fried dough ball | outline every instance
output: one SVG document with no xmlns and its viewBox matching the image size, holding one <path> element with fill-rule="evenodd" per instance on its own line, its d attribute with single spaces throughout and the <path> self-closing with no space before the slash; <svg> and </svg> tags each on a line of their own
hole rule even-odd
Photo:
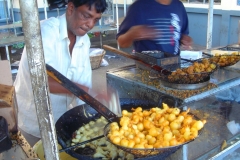
<svg viewBox="0 0 240 160">
<path fill-rule="evenodd" d="M 233 54 L 218 54 L 218 53 L 214 55 L 215 56 L 208 59 L 210 60 L 208 61 L 213 62 L 217 64 L 221 67 L 224 67 L 232 65 L 236 63 L 240 60 L 240 56 L 239 53 L 235 52 L 231 53 Z"/>
<path fill-rule="evenodd" d="M 116 127 L 117 123 L 111 124 L 110 129 L 108 135 L 109 139 L 115 144 L 130 148 L 141 148 L 145 149 L 166 147 L 178 145 L 184 143 L 197 137 L 199 132 L 204 126 L 207 120 L 196 120 L 193 116 L 189 114 L 190 109 L 185 111 L 181 112 L 179 108 L 170 108 L 167 104 L 163 103 L 163 108 L 154 107 L 149 110 L 142 110 L 141 106 L 136 109 L 132 109 L 131 114 L 127 114 L 125 109 L 124 112 L 123 117 L 121 117 L 120 126 Z M 135 125 L 134 118 L 138 114 L 139 123 Z M 121 124 L 125 124 L 123 127 Z"/>
<path fill-rule="evenodd" d="M 212 62 L 209 61 L 209 59 L 204 59 L 200 62 L 195 61 L 192 65 L 185 68 L 179 69 L 181 68 L 176 69 L 176 71 L 172 72 L 171 75 L 168 76 L 167 79 L 169 82 L 183 84 L 198 83 L 201 81 L 205 80 L 205 78 L 210 74 L 206 74 L 208 73 L 209 73 L 216 69 L 217 66 Z M 205 72 L 207 73 L 205 74 L 204 74 Z"/>
</svg>

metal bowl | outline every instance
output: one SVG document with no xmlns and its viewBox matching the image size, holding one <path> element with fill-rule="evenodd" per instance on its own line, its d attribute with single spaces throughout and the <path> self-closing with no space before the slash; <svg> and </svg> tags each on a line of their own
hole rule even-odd
<svg viewBox="0 0 240 160">
<path fill-rule="evenodd" d="M 132 154 L 136 157 L 144 157 L 153 156 L 161 154 L 161 155 L 164 154 L 174 153 L 176 151 L 181 147 L 186 144 L 191 142 L 196 139 L 196 138 L 183 143 L 175 146 L 164 147 L 160 148 L 145 149 L 139 148 L 131 148 L 125 147 L 115 144 L 108 138 L 108 134 L 110 130 L 110 124 L 112 123 L 108 123 L 104 128 L 104 136 L 105 136 L 107 141 L 108 141 L 114 145 L 118 148 L 124 151 Z M 193 119 L 199 120 L 199 118 L 193 114 L 191 113 L 187 113 L 190 114 L 195 118 Z M 203 129 L 200 129 L 198 133 L 198 137 L 201 134 Z"/>
<path fill-rule="evenodd" d="M 59 144 L 63 149 L 69 147 L 69 142 L 71 141 L 73 133 L 85 124 L 89 123 L 90 121 L 94 121 L 100 117 L 101 115 L 89 105 L 84 104 L 73 108 L 70 110 L 66 112 L 60 117 L 56 123 L 55 128 L 56 126 L 57 139 Z M 153 101 L 148 100 L 136 99 L 131 99 L 125 98 L 127 99 L 120 99 L 121 109 L 131 110 L 133 106 L 134 107 L 140 106 L 144 109 L 150 109 L 148 108 L 156 107 L 158 104 Z M 76 150 L 76 148 L 73 148 L 69 150 L 66 150 L 66 153 L 79 160 L 98 160 L 92 156 L 94 151 L 92 151 L 92 149 L 87 148 Z M 175 149 L 168 152 L 167 151 L 162 154 L 154 155 L 144 156 L 144 158 L 139 157 L 135 157 L 135 159 L 140 160 L 155 160 L 164 159 L 177 150 L 179 148 L 175 148 Z M 163 99 L 164 103 L 171 105 L 176 100 Z"/>
<path fill-rule="evenodd" d="M 221 55 L 217 56 L 213 56 L 208 58 L 204 58 L 207 59 L 211 62 L 218 64 L 220 68 L 231 66 L 237 63 L 237 61 L 238 63 L 240 59 L 240 55 Z"/>
<path fill-rule="evenodd" d="M 166 82 L 165 84 L 169 83 L 170 84 L 176 84 L 183 85 L 183 84 L 187 85 L 192 84 L 192 85 L 194 89 L 201 87 L 206 84 L 207 84 L 210 78 L 210 75 L 218 69 L 218 65 L 212 61 L 211 64 L 214 64 L 216 67 L 209 72 L 206 71 L 202 72 L 195 72 L 191 74 L 188 74 L 186 71 L 188 67 L 193 66 L 195 62 L 201 62 L 202 60 L 202 59 L 200 60 L 190 61 L 176 64 L 164 66 L 161 66 L 165 69 L 169 70 L 173 72 L 179 69 L 180 69 L 185 72 L 180 74 L 179 73 L 174 75 L 173 74 L 169 75 L 160 74 L 159 78 L 163 83 Z M 173 85 L 169 85 L 167 86 L 171 86 Z M 192 87 L 188 87 L 191 88 L 193 88 Z M 184 89 L 186 88 L 185 86 Z M 197 85 L 198 84 L 200 85 Z"/>
</svg>

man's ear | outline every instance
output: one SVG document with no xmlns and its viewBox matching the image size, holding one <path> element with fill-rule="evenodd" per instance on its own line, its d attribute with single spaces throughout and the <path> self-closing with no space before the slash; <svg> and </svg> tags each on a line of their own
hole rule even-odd
<svg viewBox="0 0 240 160">
<path fill-rule="evenodd" d="M 72 15 L 74 11 L 75 7 L 73 3 L 71 2 L 70 1 L 67 5 L 66 15 L 67 14 L 68 15 Z"/>
</svg>

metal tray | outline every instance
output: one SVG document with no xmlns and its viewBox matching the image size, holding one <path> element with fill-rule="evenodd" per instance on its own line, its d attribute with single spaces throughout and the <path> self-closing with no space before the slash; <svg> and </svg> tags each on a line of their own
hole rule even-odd
<svg viewBox="0 0 240 160">
<path fill-rule="evenodd" d="M 184 90 L 192 90 L 199 89 L 205 87 L 209 84 L 210 80 L 210 75 L 207 80 L 204 82 L 199 83 L 195 84 L 178 84 L 172 83 L 162 80 L 160 80 L 160 82 L 163 86 L 175 89 Z"/>
<path fill-rule="evenodd" d="M 240 51 L 240 47 L 228 46 L 220 48 L 217 50 L 228 51 Z"/>
<path fill-rule="evenodd" d="M 203 50 L 203 54 L 210 56 L 215 56 L 216 54 L 219 55 L 230 55 L 234 53 L 238 55 L 240 54 L 240 47 L 236 46 L 224 46 L 226 47 L 222 47 L 208 50 L 204 51 Z"/>
</svg>

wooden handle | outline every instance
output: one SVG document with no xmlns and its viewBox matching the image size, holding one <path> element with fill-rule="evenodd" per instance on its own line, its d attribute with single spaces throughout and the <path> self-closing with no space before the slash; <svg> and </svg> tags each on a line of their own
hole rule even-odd
<svg viewBox="0 0 240 160">
<path fill-rule="evenodd" d="M 151 65 L 153 64 L 149 64 L 143 61 L 139 58 L 136 56 L 132 55 L 128 53 L 117 49 L 113 47 L 107 45 L 103 45 L 103 49 L 105 49 L 118 54 L 134 60 L 135 60 L 144 65 L 161 73 L 165 75 L 167 75 L 171 74 L 171 71 L 164 69 L 161 67 L 155 64 Z"/>
<path fill-rule="evenodd" d="M 128 53 L 117 49 L 113 47 L 107 45 L 103 45 L 103 49 L 105 49 L 118 54 L 126 57 L 132 59 L 139 61 L 140 61 L 142 60 L 137 57 Z"/>
</svg>

